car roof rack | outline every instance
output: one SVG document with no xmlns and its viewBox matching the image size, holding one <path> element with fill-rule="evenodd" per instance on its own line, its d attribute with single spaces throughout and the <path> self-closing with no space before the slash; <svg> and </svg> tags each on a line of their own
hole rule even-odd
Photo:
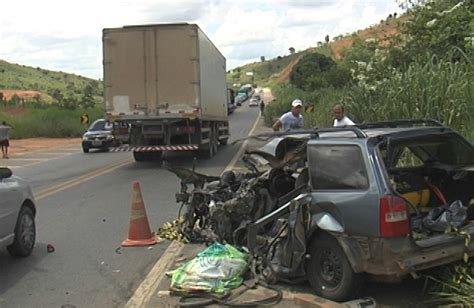
<svg viewBox="0 0 474 308">
<path fill-rule="evenodd" d="M 427 125 L 432 126 L 440 127 L 444 127 L 444 125 L 438 121 L 433 119 L 401 119 L 399 120 L 374 122 L 358 124 L 354 125 L 360 129 L 381 128 L 395 128 L 405 126 Z"/>
<path fill-rule="evenodd" d="M 360 128 L 357 126 L 342 126 L 344 127 L 339 127 L 325 128 L 315 129 L 314 133 L 318 134 L 321 133 L 344 132 L 345 131 L 353 132 L 356 136 L 358 138 L 366 138 L 368 137 L 366 133 Z"/>
</svg>

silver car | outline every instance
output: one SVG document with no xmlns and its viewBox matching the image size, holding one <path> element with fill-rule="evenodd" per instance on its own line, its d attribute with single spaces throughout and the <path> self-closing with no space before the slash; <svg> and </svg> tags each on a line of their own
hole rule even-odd
<svg viewBox="0 0 474 308">
<path fill-rule="evenodd" d="M 35 221 L 36 209 L 31 188 L 24 180 L 16 176 L 12 175 L 12 171 L 8 168 L 0 167 L 0 247 L 6 247 L 10 254 L 15 257 L 25 257 L 31 254 L 35 243 L 36 232 L 35 225 Z"/>
</svg>

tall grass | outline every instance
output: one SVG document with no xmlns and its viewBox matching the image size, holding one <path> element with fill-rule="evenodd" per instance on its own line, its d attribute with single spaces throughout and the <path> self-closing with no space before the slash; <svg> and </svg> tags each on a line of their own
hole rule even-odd
<svg viewBox="0 0 474 308">
<path fill-rule="evenodd" d="M 427 290 L 429 294 L 429 299 L 424 303 L 428 305 L 444 306 L 455 305 L 454 307 L 474 307 L 474 277 L 469 273 L 473 273 L 474 268 L 470 265 L 458 263 L 433 269 L 428 271 L 430 273 L 425 275 L 427 279 Z M 466 266 L 470 266 L 468 273 L 460 275 L 460 269 Z M 462 277 L 461 281 L 457 280 Z"/>
<path fill-rule="evenodd" d="M 0 108 L 0 121 L 5 121 L 14 128 L 11 132 L 11 139 L 17 139 L 39 137 L 50 137 L 54 138 L 67 137 L 80 137 L 85 130 L 85 126 L 80 123 L 80 118 L 83 113 L 88 113 L 90 120 L 94 120 L 103 116 L 103 112 L 101 108 L 97 107 L 93 109 L 83 110 L 78 109 L 74 110 L 63 109 L 55 106 L 45 108 L 38 108 L 28 109 L 23 114 L 14 115 L 4 112 Z"/>
<path fill-rule="evenodd" d="M 376 89 L 371 91 L 361 87 L 354 87 L 348 94 L 346 105 L 358 121 L 362 122 L 409 118 L 432 118 L 460 131 L 472 140 L 474 136 L 472 121 L 474 116 L 474 98 L 473 67 L 472 63 L 456 63 L 445 61 L 434 62 L 430 61 L 425 64 L 412 64 L 405 73 L 394 72 L 391 77 L 380 82 Z"/>
<path fill-rule="evenodd" d="M 277 100 L 269 105 L 265 113 L 265 121 L 266 125 L 271 125 L 275 119 L 291 109 L 291 101 L 297 98 L 302 100 L 304 104 L 304 108 L 313 107 L 313 111 L 309 112 L 303 111 L 303 114 L 305 122 L 305 127 L 327 127 L 332 125 L 333 118 L 332 115 L 332 107 L 337 103 L 341 102 L 346 94 L 346 90 L 342 89 L 326 88 L 321 89 L 312 92 L 304 91 L 300 89 L 292 87 L 283 87 L 274 85 L 272 88 L 272 93 Z"/>
</svg>

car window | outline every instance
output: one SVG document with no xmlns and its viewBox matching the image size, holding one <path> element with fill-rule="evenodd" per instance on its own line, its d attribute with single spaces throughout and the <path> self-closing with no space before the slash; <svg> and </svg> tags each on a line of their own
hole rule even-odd
<svg viewBox="0 0 474 308">
<path fill-rule="evenodd" d="M 310 167 L 312 188 L 316 190 L 359 190 L 368 188 L 368 178 L 366 169 L 361 150 L 357 145 L 315 145 L 308 147 L 308 155 Z"/>
<path fill-rule="evenodd" d="M 427 135 L 422 137 L 402 139 L 394 141 L 389 154 L 387 151 L 387 145 L 385 144 L 380 147 L 380 150 L 387 166 L 406 167 L 413 167 L 432 162 L 437 162 L 457 166 L 471 165 L 474 164 L 474 147 L 463 140 L 458 134 L 448 134 L 444 135 Z M 388 159 L 392 160 L 392 163 L 389 163 Z"/>
<path fill-rule="evenodd" d="M 418 167 L 423 165 L 423 162 L 409 149 L 405 147 L 401 150 L 401 152 L 395 166 L 396 168 L 411 167 Z"/>
<path fill-rule="evenodd" d="M 97 121 L 93 123 L 89 129 L 91 131 L 102 131 L 111 130 L 112 128 L 112 124 L 108 123 L 105 122 L 107 121 Z"/>
</svg>

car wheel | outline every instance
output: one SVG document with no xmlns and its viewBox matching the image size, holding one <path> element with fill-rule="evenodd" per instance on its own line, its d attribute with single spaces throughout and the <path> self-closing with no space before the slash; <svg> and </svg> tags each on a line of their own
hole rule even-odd
<svg viewBox="0 0 474 308">
<path fill-rule="evenodd" d="M 89 148 L 83 147 L 83 152 L 85 153 L 89 153 Z"/>
<path fill-rule="evenodd" d="M 323 234 L 314 238 L 310 245 L 309 251 L 310 257 L 306 264 L 306 268 L 307 278 L 311 286 L 317 294 L 325 298 L 337 301 L 344 301 L 353 298 L 360 289 L 363 283 L 363 274 L 358 274 L 354 273 L 350 265 L 344 252 L 335 238 L 328 234 Z"/>
<path fill-rule="evenodd" d="M 31 208 L 23 206 L 20 211 L 17 220 L 15 228 L 14 241 L 7 249 L 12 256 L 17 257 L 26 257 L 30 255 L 32 251 L 35 244 L 36 231 L 35 228 L 34 214 Z"/>
</svg>

